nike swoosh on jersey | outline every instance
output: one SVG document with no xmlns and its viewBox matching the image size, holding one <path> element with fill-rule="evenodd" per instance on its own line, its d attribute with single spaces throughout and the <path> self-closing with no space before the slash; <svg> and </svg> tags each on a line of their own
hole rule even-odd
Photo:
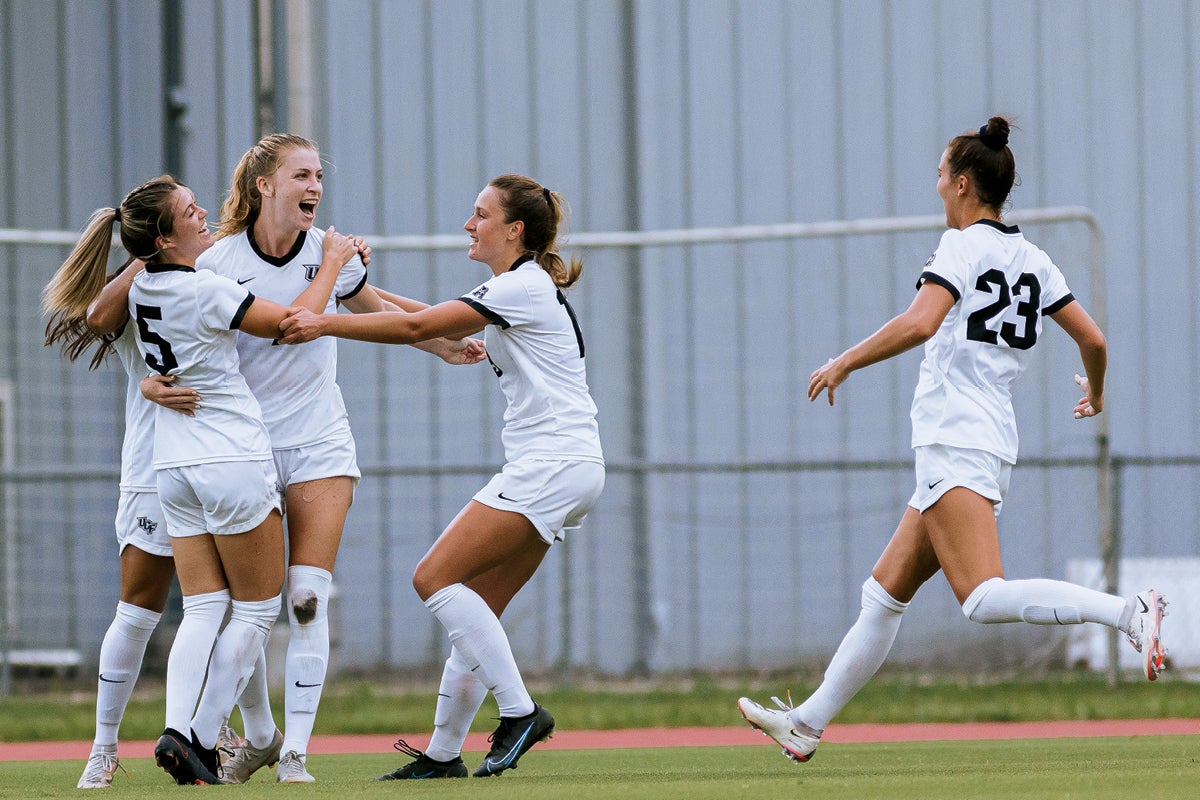
<svg viewBox="0 0 1200 800">
<path fill-rule="evenodd" d="M 237 279 L 237 282 L 240 286 L 250 281 L 254 280 L 256 276 L 251 277 L 242 279 Z"/>
<path fill-rule="evenodd" d="M 943 482 L 944 478 L 927 484 L 928 488 L 932 490 L 942 482 Z"/>
<path fill-rule="evenodd" d="M 510 497 L 506 497 L 503 492 L 499 492 L 498 495 L 499 498 L 511 502 L 519 502 Z"/>
</svg>

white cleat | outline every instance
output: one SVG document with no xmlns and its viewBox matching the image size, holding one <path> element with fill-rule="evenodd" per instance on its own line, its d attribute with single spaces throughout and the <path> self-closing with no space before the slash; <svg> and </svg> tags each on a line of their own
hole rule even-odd
<svg viewBox="0 0 1200 800">
<path fill-rule="evenodd" d="M 89 757 L 83 773 L 77 784 L 77 788 L 84 789 L 110 788 L 112 784 L 112 779 L 117 769 L 124 770 L 115 754 L 109 754 L 93 752 Z"/>
<path fill-rule="evenodd" d="M 314 783 L 316 779 L 307 771 L 305 763 L 306 756 L 292 751 L 288 751 L 279 761 L 277 765 L 277 783 Z"/>
<path fill-rule="evenodd" d="M 804 734 L 796 730 L 787 713 L 792 708 L 777 697 L 772 698 L 781 710 L 769 709 L 743 696 L 738 702 L 739 711 L 751 726 L 777 742 L 782 748 L 783 755 L 796 762 L 806 762 L 811 758 L 820 741 L 819 735 Z"/>
<path fill-rule="evenodd" d="M 1135 596 L 1134 619 L 1131 623 L 1131 631 L 1127 633 L 1127 637 L 1136 650 L 1142 654 L 1143 672 L 1148 680 L 1155 681 L 1164 668 L 1166 649 L 1162 646 L 1161 635 L 1162 618 L 1167 615 L 1165 609 L 1168 604 L 1164 597 L 1153 588 L 1139 593 Z"/>
</svg>

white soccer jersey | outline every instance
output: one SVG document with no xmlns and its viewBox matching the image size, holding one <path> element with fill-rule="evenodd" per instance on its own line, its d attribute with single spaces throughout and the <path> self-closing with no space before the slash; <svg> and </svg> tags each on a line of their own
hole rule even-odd
<svg viewBox="0 0 1200 800">
<path fill-rule="evenodd" d="M 275 449 L 290 449 L 349 435 L 349 423 L 342 397 L 336 382 L 337 345 L 334 337 L 322 337 L 306 344 L 282 346 L 263 338 L 242 334 L 237 338 L 242 372 L 259 402 Z M 324 231 L 314 228 L 300 235 L 290 253 L 282 258 L 269 257 L 258 248 L 249 230 L 219 240 L 197 259 L 197 267 L 228 277 L 260 297 L 288 306 L 309 286 L 322 262 Z M 337 312 L 334 297 L 342 301 L 356 295 L 366 283 L 366 270 L 357 255 L 340 270 L 326 313 Z"/>
<path fill-rule="evenodd" d="M 962 230 L 947 230 L 917 283 L 934 282 L 950 291 L 956 302 L 934 336 L 927 343 L 911 410 L 913 447 L 936 444 L 984 450 L 1015 464 L 1019 439 L 1011 399 L 1011 383 L 1023 369 L 1042 330 L 1043 317 L 1063 308 L 1074 299 L 1061 272 L 1045 253 L 1027 241 L 1017 228 L 982 220 Z"/>
<path fill-rule="evenodd" d="M 196 390 L 201 399 L 193 418 L 163 407 L 155 408 L 154 461 L 155 469 L 215 462 L 271 459 L 271 444 L 257 403 L 239 369 L 236 329 L 255 296 L 225 277 L 179 265 L 148 265 L 132 284 L 128 301 L 131 320 L 137 326 L 138 348 L 147 366 L 161 374 L 178 375 L 180 383 Z"/>
<path fill-rule="evenodd" d="M 157 487 L 153 459 L 154 452 L 153 447 L 155 404 L 143 397 L 140 388 L 140 382 L 150 371 L 137 347 L 136 326 L 129 320 L 111 342 L 126 372 L 125 429 L 121 454 L 121 467 L 120 490 L 124 492 L 157 492 Z"/>
<path fill-rule="evenodd" d="M 484 334 L 488 356 L 507 401 L 502 437 L 507 461 L 512 462 L 522 457 L 595 461 L 603 463 L 594 403 L 588 391 L 584 358 L 584 341 L 573 311 L 548 274 L 533 261 L 518 261 L 511 270 L 496 276 L 460 298 L 491 321 Z"/>
</svg>

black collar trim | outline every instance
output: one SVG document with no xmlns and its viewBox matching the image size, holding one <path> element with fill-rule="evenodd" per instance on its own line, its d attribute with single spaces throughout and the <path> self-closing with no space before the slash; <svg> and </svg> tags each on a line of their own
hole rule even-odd
<svg viewBox="0 0 1200 800">
<path fill-rule="evenodd" d="M 528 253 L 524 253 L 510 267 L 508 271 L 513 271 L 523 264 L 534 260 L 534 256 Z"/>
<path fill-rule="evenodd" d="M 195 272 L 195 267 L 177 264 L 164 263 L 162 264 L 147 264 L 145 268 L 146 272 L 154 274 L 177 271 L 186 272 Z"/>
<path fill-rule="evenodd" d="M 247 229 L 247 238 L 252 249 L 260 259 L 276 267 L 282 267 L 286 265 L 299 254 L 305 242 L 307 231 L 300 231 L 296 240 L 287 254 L 282 257 L 271 256 L 262 251 L 258 245 L 253 235 L 252 226 Z"/>
<path fill-rule="evenodd" d="M 1016 234 L 1021 232 L 1017 226 L 1008 226 L 995 220 L 987 219 L 981 219 L 976 221 L 973 225 L 983 225 L 995 228 L 1001 232 L 1007 234 Z"/>
</svg>

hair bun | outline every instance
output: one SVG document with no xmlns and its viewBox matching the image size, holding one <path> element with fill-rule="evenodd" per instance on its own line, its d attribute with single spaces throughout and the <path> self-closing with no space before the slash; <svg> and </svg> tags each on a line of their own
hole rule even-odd
<svg viewBox="0 0 1200 800">
<path fill-rule="evenodd" d="M 981 142 L 990 149 L 998 151 L 1002 150 L 1007 146 L 1009 137 L 1009 123 L 1002 117 L 992 117 L 987 123 L 979 128 L 979 137 Z"/>
</svg>

